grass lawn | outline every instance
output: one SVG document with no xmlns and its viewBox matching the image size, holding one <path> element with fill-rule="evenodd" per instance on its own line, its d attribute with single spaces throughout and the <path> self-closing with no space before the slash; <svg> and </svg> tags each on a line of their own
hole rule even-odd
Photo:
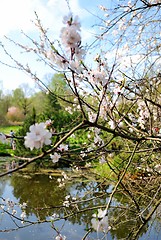
<svg viewBox="0 0 161 240">
<path fill-rule="evenodd" d="M 14 130 L 12 131 L 16 133 L 21 127 L 22 126 L 20 126 L 0 126 L 0 132 L 5 134 L 9 135 L 11 130 Z"/>
</svg>

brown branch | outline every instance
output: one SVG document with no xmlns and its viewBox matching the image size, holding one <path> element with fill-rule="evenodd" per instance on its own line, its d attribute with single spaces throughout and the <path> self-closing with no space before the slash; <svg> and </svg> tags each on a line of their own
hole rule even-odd
<svg viewBox="0 0 161 240">
<path fill-rule="evenodd" d="M 19 170 L 26 167 L 27 166 L 32 163 L 39 159 L 43 158 L 45 156 L 50 154 L 64 141 L 77 130 L 83 127 L 83 126 L 85 127 L 86 125 L 83 120 L 83 122 L 82 122 L 75 127 L 69 132 L 58 141 L 54 146 L 54 147 L 45 152 L 45 151 L 39 155 L 35 157 L 31 158 L 26 158 L 20 157 L 20 159 L 28 161 L 19 166 L 6 172 L 0 174 L 0 177 L 2 177 L 6 175 L 10 174 Z"/>
</svg>

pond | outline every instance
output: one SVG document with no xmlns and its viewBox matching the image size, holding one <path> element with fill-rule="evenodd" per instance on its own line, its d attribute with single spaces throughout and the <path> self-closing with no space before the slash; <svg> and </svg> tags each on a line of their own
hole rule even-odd
<svg viewBox="0 0 161 240">
<path fill-rule="evenodd" d="M 80 177 L 72 176 L 69 170 L 65 171 L 57 170 L 54 175 L 50 174 L 26 174 L 22 173 L 6 176 L 0 179 L 0 191 L 1 201 L 0 203 L 2 208 L 0 211 L 0 240 L 50 240 L 55 238 L 60 231 L 62 236 L 66 236 L 66 240 L 81 240 L 91 227 L 92 214 L 96 212 L 95 206 L 101 206 L 108 202 L 108 193 L 112 191 L 113 186 L 110 184 L 103 185 L 91 179 L 86 178 L 83 173 Z M 137 223 L 133 220 L 128 221 L 128 218 L 131 213 L 127 213 L 127 222 L 122 212 L 122 210 L 116 207 L 119 206 L 119 201 L 122 201 L 122 197 L 118 195 L 113 200 L 112 204 L 116 209 L 112 209 L 108 216 L 117 215 L 117 221 L 120 220 L 120 227 L 115 229 L 114 226 L 104 239 L 102 234 L 91 231 L 85 239 L 87 240 L 106 239 L 110 240 L 115 239 L 130 239 L 130 231 Z M 142 240 L 154 240 L 161 239 L 160 220 L 157 214 L 157 218 L 153 218 L 143 229 L 140 233 L 137 239 Z M 24 211 L 23 206 L 25 209 L 25 214 L 24 219 L 29 222 L 23 222 L 19 219 Z M 68 206 L 69 199 L 75 203 L 72 207 Z M 15 210 L 15 218 L 7 213 L 4 213 L 5 210 L 12 214 Z M 57 218 L 56 222 L 52 225 L 53 216 Z M 124 200 L 124 206 L 127 207 L 127 202 Z M 3 208 L 2 206 L 6 205 L 8 200 L 9 204 Z M 64 220 L 64 216 L 68 216 L 68 219 Z M 79 202 L 80 197 L 84 202 Z M 60 176 L 64 176 L 63 180 Z M 28 206 L 24 206 L 25 202 Z M 89 208 L 94 210 L 88 210 Z M 36 224 L 37 220 L 39 223 Z M 79 212 L 79 214 L 74 213 Z"/>
</svg>

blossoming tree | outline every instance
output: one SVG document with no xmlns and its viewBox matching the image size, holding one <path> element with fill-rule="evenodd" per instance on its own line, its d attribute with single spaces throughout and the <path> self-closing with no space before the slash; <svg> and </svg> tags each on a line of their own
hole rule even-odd
<svg viewBox="0 0 161 240">
<path fill-rule="evenodd" d="M 126 221 L 130 221 L 135 215 L 136 226 L 131 228 L 130 239 L 136 239 L 145 225 L 149 221 L 160 204 L 160 184 L 156 180 L 161 171 L 160 157 L 161 127 L 161 102 L 160 49 L 161 33 L 160 26 L 161 22 L 160 18 L 161 4 L 160 0 L 134 0 L 112 1 L 111 8 L 107 10 L 106 6 L 100 6 L 101 17 L 98 16 L 98 24 L 99 28 L 92 44 L 83 46 L 81 36 L 81 25 L 78 17 L 71 13 L 63 18 L 64 27 L 60 31 L 60 38 L 58 42 L 49 38 L 47 32 L 36 14 L 36 25 L 40 32 L 40 42 L 34 41 L 27 36 L 31 41 L 31 46 L 27 47 L 8 38 L 8 40 L 28 52 L 33 52 L 54 71 L 61 71 L 64 75 L 64 80 L 68 85 L 74 96 L 74 101 L 69 101 L 66 110 L 71 114 L 76 111 L 80 112 L 80 117 L 70 125 L 67 131 L 58 133 L 50 131 L 53 123 L 49 120 L 30 126 L 29 132 L 24 137 L 24 145 L 32 151 L 34 148 L 43 150 L 39 155 L 29 158 L 23 158 L 25 162 L 21 165 L 2 174 L 1 176 L 18 170 L 37 160 L 48 156 L 54 164 L 70 151 L 78 160 L 76 165 L 84 164 L 87 168 L 92 160 L 99 161 L 103 166 L 107 165 L 110 170 L 110 175 L 106 176 L 106 180 L 113 179 L 113 187 L 102 207 L 97 206 L 98 212 L 94 214 L 91 220 L 91 229 L 102 232 L 106 234 L 113 229 L 119 227 L 120 216 L 115 217 L 115 209 L 113 212 L 112 200 L 119 190 L 127 198 L 128 205 L 126 209 L 124 201 L 119 204 L 120 212 L 124 217 L 127 212 L 134 212 L 133 217 L 129 214 Z M 51 89 L 47 87 L 37 75 L 33 73 L 28 65 L 24 66 L 13 58 L 2 45 L 5 52 L 21 70 L 27 72 L 38 84 L 42 86 L 48 94 L 53 94 Z M 81 144 L 78 158 L 78 150 L 67 144 L 72 136 L 78 132 L 87 133 L 86 142 Z M 64 200 L 67 208 L 72 202 L 68 198 Z M 59 232 L 56 239 L 66 239 Z M 65 96 L 56 96 L 62 100 L 67 101 Z M 4 142 L 4 135 L 0 134 L 0 139 Z M 59 140 L 52 137 L 59 134 Z M 139 195 L 138 189 L 144 193 Z M 83 239 L 89 235 L 90 230 Z M 67 179 L 66 174 L 63 179 Z"/>
</svg>

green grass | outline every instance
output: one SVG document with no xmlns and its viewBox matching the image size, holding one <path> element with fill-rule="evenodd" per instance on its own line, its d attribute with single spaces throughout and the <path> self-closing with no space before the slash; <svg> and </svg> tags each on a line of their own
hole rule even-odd
<svg viewBox="0 0 161 240">
<path fill-rule="evenodd" d="M 0 132 L 4 133 L 5 134 L 9 135 L 11 130 L 12 130 L 16 133 L 21 127 L 22 126 L 0 126 Z"/>
<path fill-rule="evenodd" d="M 107 163 L 101 164 L 98 162 L 99 163 L 94 163 L 94 167 L 92 171 L 97 174 L 102 178 L 110 178 L 112 173 L 112 172 Z"/>
</svg>

